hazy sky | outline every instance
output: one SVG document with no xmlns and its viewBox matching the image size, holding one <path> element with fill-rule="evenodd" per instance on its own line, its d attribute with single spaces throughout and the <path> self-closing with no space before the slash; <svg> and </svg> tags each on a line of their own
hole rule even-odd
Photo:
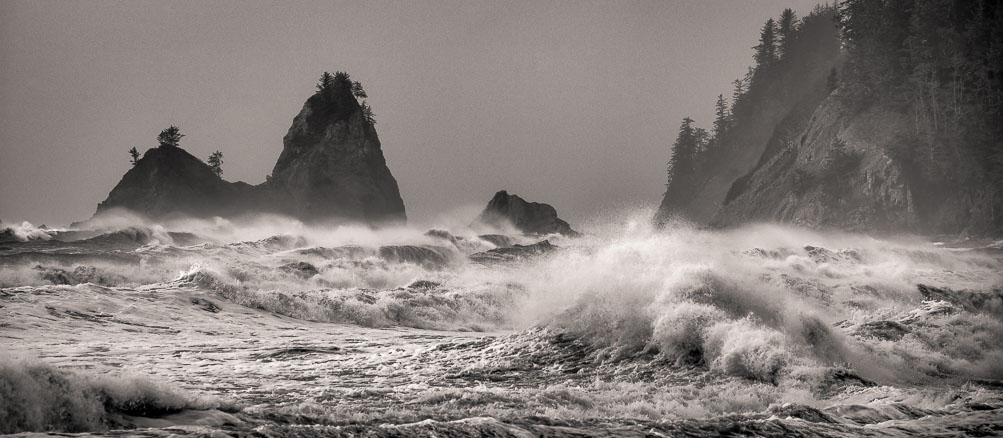
<svg viewBox="0 0 1003 438">
<path fill-rule="evenodd" d="M 176 123 L 186 135 L 181 146 L 203 159 L 216 149 L 224 152 L 224 178 L 256 184 L 265 180 L 281 150 L 283 137 L 322 71 L 345 70 L 366 86 L 389 167 L 399 184 L 410 220 L 425 225 L 460 207 L 482 207 L 499 188 L 552 205 L 573 224 L 595 212 L 619 206 L 657 205 L 664 187 L 669 148 L 682 117 L 689 115 L 709 129 L 716 94 L 731 95 L 731 81 L 745 73 L 762 23 L 788 6 L 804 16 L 816 2 L 810 1 L 381 1 L 336 2 L 166 1 L 0 1 L 0 220 L 57 224 L 88 218 L 129 167 L 128 148 L 152 148 L 159 130 Z"/>
</svg>

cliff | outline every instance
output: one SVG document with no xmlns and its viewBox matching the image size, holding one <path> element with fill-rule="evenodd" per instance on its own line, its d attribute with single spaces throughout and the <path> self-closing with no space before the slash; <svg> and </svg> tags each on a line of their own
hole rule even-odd
<svg viewBox="0 0 1003 438">
<path fill-rule="evenodd" d="M 214 174 L 208 165 L 179 147 L 164 145 L 148 150 L 123 177 L 97 209 L 98 213 L 114 208 L 123 208 L 154 218 L 178 215 L 201 217 L 212 216 L 231 216 L 262 212 L 283 214 L 307 221 L 353 221 L 375 224 L 403 223 L 406 219 L 405 210 L 396 181 L 387 166 L 374 125 L 352 93 L 352 83 L 345 79 L 329 83 L 306 101 L 283 140 L 283 149 L 266 183 L 254 186 L 241 182 L 227 182 Z"/>
<path fill-rule="evenodd" d="M 789 49 L 786 59 L 761 69 L 756 75 L 745 78 L 747 91 L 733 102 L 731 118 L 734 122 L 722 136 L 719 147 L 711 153 L 702 154 L 693 165 L 695 170 L 670 182 L 656 216 L 656 222 L 662 222 L 675 215 L 700 223 L 710 224 L 722 206 L 734 182 L 754 169 L 768 151 L 774 133 L 794 130 L 807 119 L 808 114 L 826 95 L 826 77 L 840 60 L 838 33 L 832 23 L 832 14 L 826 14 L 803 25 L 801 33 Z"/>
<path fill-rule="evenodd" d="M 733 183 L 722 206 L 716 213 L 711 222 L 716 225 L 735 225 L 748 221 L 771 220 L 819 228 L 836 228 L 854 231 L 889 231 L 918 229 L 924 219 L 914 199 L 913 188 L 901 164 L 886 152 L 891 144 L 907 141 L 910 121 L 906 115 L 888 107 L 877 107 L 861 112 L 849 111 L 841 104 L 836 94 L 828 98 L 813 112 L 807 127 L 794 138 L 773 138 L 779 145 L 778 149 L 763 156 L 763 160 L 749 173 Z M 944 211 L 957 211 L 957 205 L 944 205 Z"/>
<path fill-rule="evenodd" d="M 835 22 L 833 9 L 820 8 L 800 25 L 795 43 L 777 61 L 757 66 L 747 89 L 734 104 L 727 128 L 720 136 L 699 146 L 690 161 L 678 160 L 655 219 L 660 223 L 676 216 L 710 226 L 733 226 L 748 222 L 773 221 L 816 228 L 871 232 L 903 232 L 958 235 L 999 235 L 1003 229 L 1001 169 L 1000 110 L 992 96 L 958 91 L 972 89 L 997 89 L 998 74 L 967 77 L 948 74 L 960 65 L 975 71 L 988 65 L 979 52 L 961 51 L 964 45 L 931 53 L 965 53 L 942 61 L 944 75 L 938 75 L 937 58 L 924 51 L 909 57 L 919 28 L 900 23 L 875 24 L 874 15 L 887 12 L 844 10 Z M 925 33 L 944 33 L 953 27 L 970 26 L 963 21 L 930 23 Z M 882 65 L 890 59 L 882 50 L 901 56 L 892 67 Z M 852 28 L 856 39 L 847 40 L 838 30 Z M 994 27 L 987 24 L 968 33 L 993 32 Z M 878 37 L 864 39 L 872 30 Z"/>
</svg>

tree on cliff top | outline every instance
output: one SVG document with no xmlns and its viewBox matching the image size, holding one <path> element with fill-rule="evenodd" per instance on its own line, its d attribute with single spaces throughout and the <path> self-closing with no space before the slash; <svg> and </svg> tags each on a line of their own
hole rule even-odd
<svg viewBox="0 0 1003 438">
<path fill-rule="evenodd" d="M 163 130 L 157 137 L 160 147 L 178 147 L 181 139 L 184 135 L 182 134 L 177 126 L 172 125 L 168 128 Z"/>
<path fill-rule="evenodd" d="M 678 183 L 689 176 L 694 168 L 694 160 L 700 146 L 697 130 L 691 125 L 695 122 L 689 117 L 685 117 L 680 126 L 678 136 L 672 147 L 672 156 L 668 164 L 668 185 L 671 187 L 674 183 Z"/>
<path fill-rule="evenodd" d="M 357 98 L 369 98 L 361 83 L 357 81 L 353 81 L 351 87 L 353 95 Z"/>
<path fill-rule="evenodd" d="M 731 122 L 730 123 L 731 116 L 728 109 L 727 103 L 722 94 L 719 94 L 715 107 L 715 119 L 713 123 L 713 136 L 711 140 L 711 148 L 714 149 L 721 144 Z"/>
<path fill-rule="evenodd" d="M 796 14 L 789 8 L 785 8 L 782 12 L 778 21 L 778 25 L 777 29 L 778 35 L 778 48 L 781 55 L 782 56 L 786 55 L 795 31 L 796 30 L 797 20 Z"/>
<path fill-rule="evenodd" d="M 366 101 L 363 101 L 361 105 L 364 118 L 371 125 L 376 125 L 375 115 L 371 108 Z"/>
<path fill-rule="evenodd" d="M 765 22 L 761 32 L 760 44 L 755 47 L 755 53 L 754 57 L 756 64 L 755 68 L 757 73 L 771 66 L 777 60 L 776 51 L 776 25 L 772 17 Z"/>
<path fill-rule="evenodd" d="M 134 167 L 137 163 L 139 158 L 139 153 L 136 147 L 132 147 L 128 152 L 131 158 L 131 163 Z"/>
<path fill-rule="evenodd" d="M 366 93 L 362 90 L 361 83 L 351 81 L 350 75 L 346 72 L 338 71 L 334 74 L 325 71 L 322 75 L 316 86 L 318 92 L 326 93 L 342 88 L 350 90 L 358 96 L 357 92 Z M 358 92 L 356 91 L 356 83 L 357 87 Z"/>
<path fill-rule="evenodd" d="M 221 177 L 222 174 L 223 154 L 218 150 L 212 153 L 208 159 L 208 164 L 211 170 L 215 173 L 217 177 Z"/>
<path fill-rule="evenodd" d="M 332 74 L 325 71 L 322 75 L 316 86 L 318 92 L 321 92 L 329 90 L 333 87 L 334 82 L 334 78 Z"/>
</svg>

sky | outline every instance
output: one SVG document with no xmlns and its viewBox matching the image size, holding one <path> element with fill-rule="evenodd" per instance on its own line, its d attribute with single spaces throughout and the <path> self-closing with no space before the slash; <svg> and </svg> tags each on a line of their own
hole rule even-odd
<svg viewBox="0 0 1003 438">
<path fill-rule="evenodd" d="M 548 203 L 573 224 L 608 210 L 658 205 L 664 189 L 669 151 L 682 117 L 689 116 L 709 129 L 717 94 L 731 95 L 731 82 L 745 73 L 764 21 L 788 6 L 805 16 L 815 1 L 413 1 L 94 1 L 0 0 L 0 221 L 58 225 L 88 218 L 129 167 L 128 148 L 148 149 L 162 129 L 174 124 L 186 134 L 180 146 L 204 159 L 215 149 L 224 153 L 224 179 L 261 184 L 281 153 L 283 137 L 323 71 L 346 71 L 365 85 L 389 168 L 398 181 L 410 223 L 431 225 L 458 214 L 474 215 L 501 188 L 529 200 Z"/>
</svg>

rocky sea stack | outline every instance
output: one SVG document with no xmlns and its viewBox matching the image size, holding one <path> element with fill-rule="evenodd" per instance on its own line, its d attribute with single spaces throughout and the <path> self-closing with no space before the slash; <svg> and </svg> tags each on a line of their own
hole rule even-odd
<svg viewBox="0 0 1003 438">
<path fill-rule="evenodd" d="M 568 223 L 558 217 L 555 208 L 548 204 L 533 202 L 528 202 L 516 195 L 510 195 L 503 189 L 495 194 L 481 214 L 475 219 L 475 224 L 481 224 L 496 227 L 510 224 L 523 233 L 529 235 L 543 235 L 556 233 L 571 237 L 575 237 L 581 234 L 573 230 Z"/>
<path fill-rule="evenodd" d="M 375 128 L 371 112 L 365 102 L 359 103 L 357 97 L 365 97 L 360 84 L 350 81 L 348 74 L 324 75 L 316 93 L 307 100 L 283 140 L 283 149 L 267 182 L 254 186 L 241 182 L 230 183 L 217 176 L 207 164 L 177 146 L 164 145 L 148 150 L 126 174 L 97 209 L 97 213 L 114 208 L 123 208 L 154 218 L 176 215 L 195 216 L 231 216 L 256 213 L 278 213 L 309 221 L 355 221 L 373 224 L 403 223 L 406 219 L 405 208 L 395 179 L 387 166 Z"/>
</svg>

